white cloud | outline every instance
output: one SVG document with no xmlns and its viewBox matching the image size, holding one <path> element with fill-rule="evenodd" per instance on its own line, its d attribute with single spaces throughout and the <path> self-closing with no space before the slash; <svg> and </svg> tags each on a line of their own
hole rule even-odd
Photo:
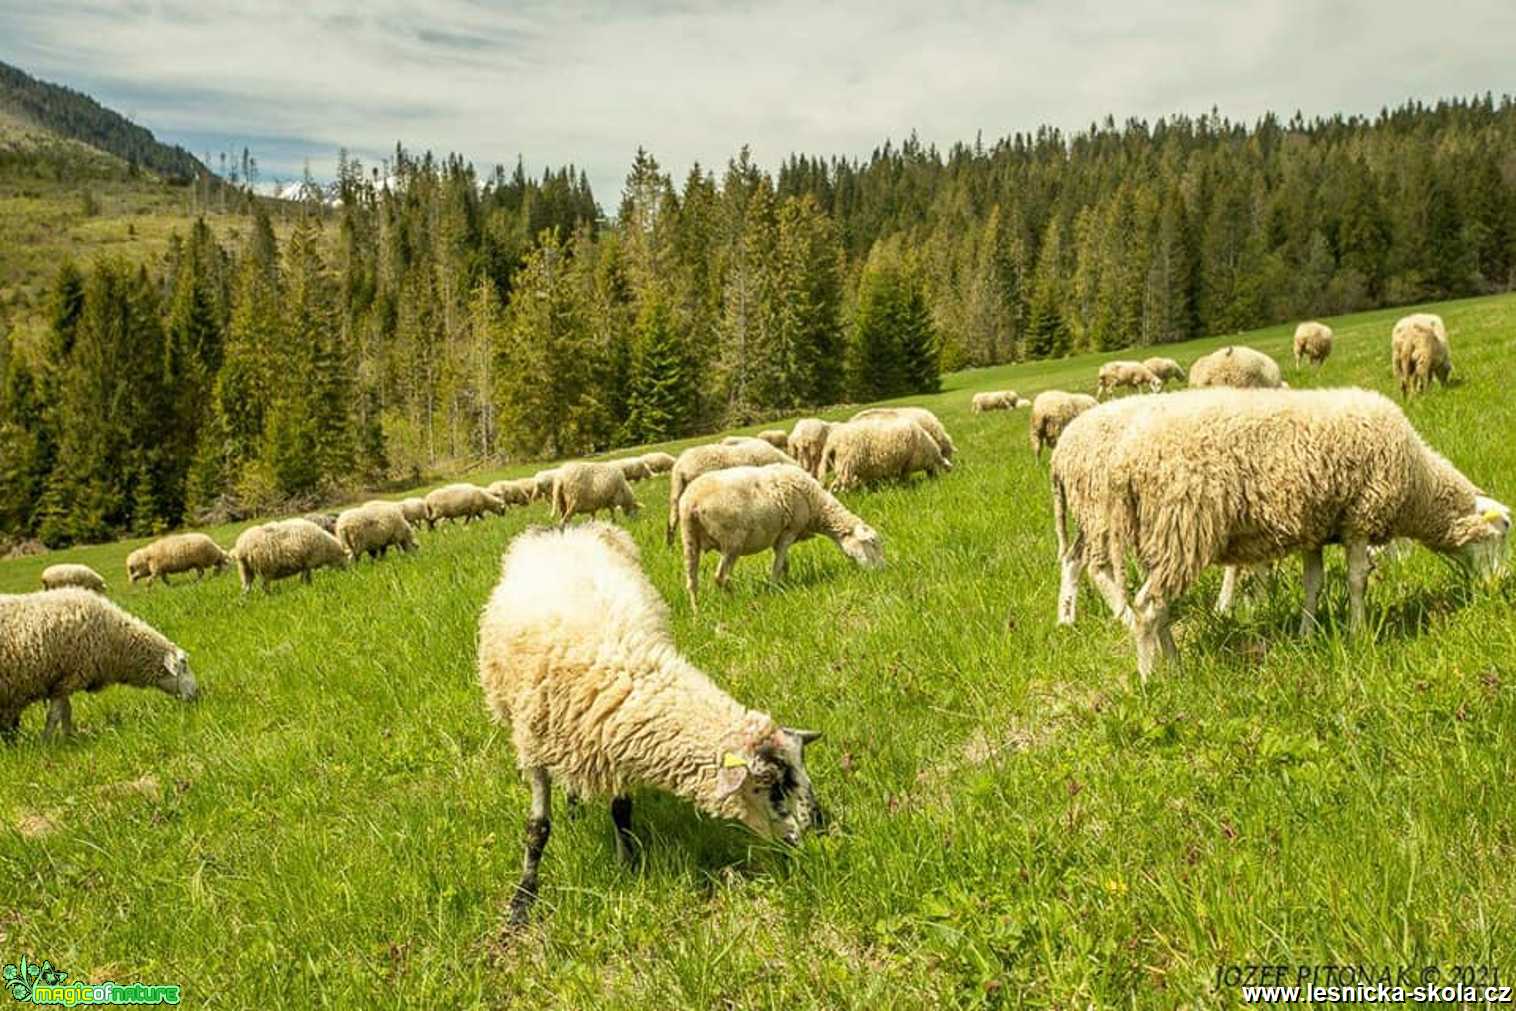
<svg viewBox="0 0 1516 1011">
<path fill-rule="evenodd" d="M 746 142 L 769 167 L 791 151 L 864 156 L 886 138 L 910 133 L 943 146 L 983 131 L 986 140 L 1047 123 L 1075 131 L 1110 113 L 1121 119 L 1218 108 L 1232 118 L 1252 119 L 1263 112 L 1372 112 L 1410 97 L 1432 98 L 1509 87 L 1508 41 L 1516 35 L 1516 6 L 1505 0 L 1235 0 L 1155 0 L 916 4 L 791 2 L 727 4 L 633 2 L 498 4 L 460 0 L 237 4 L 99 0 L 0 12 L 0 56 L 43 78 L 81 87 L 171 140 L 251 137 L 288 139 L 265 148 L 264 173 L 297 174 L 302 153 L 319 174 L 329 172 L 339 144 L 374 156 L 402 141 L 411 148 L 462 152 L 482 168 L 525 154 L 529 167 L 574 162 L 587 170 L 603 205 L 613 210 L 626 167 L 641 144 L 678 178 L 694 159 L 718 168 Z"/>
</svg>

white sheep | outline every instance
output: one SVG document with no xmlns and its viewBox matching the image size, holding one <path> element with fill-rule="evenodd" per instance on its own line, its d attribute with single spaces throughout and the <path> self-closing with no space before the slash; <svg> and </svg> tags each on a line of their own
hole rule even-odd
<svg viewBox="0 0 1516 1011">
<path fill-rule="evenodd" d="M 646 465 L 651 475 L 666 473 L 672 470 L 676 461 L 674 456 L 666 452 L 656 451 L 645 454 L 640 458 Z"/>
<path fill-rule="evenodd" d="M 372 560 L 383 557 L 391 546 L 407 552 L 417 550 L 414 532 L 399 503 L 383 500 L 372 500 L 340 514 L 335 525 L 336 536 L 350 560 L 355 562 L 366 552 Z"/>
<path fill-rule="evenodd" d="M 95 692 L 113 684 L 155 687 L 188 702 L 197 696 L 197 686 L 185 652 L 155 630 L 96 593 L 76 586 L 27 594 L 0 596 L 0 737 L 14 738 L 22 711 L 32 703 L 48 700 L 44 737 L 73 733 L 70 694 L 79 691 Z"/>
<path fill-rule="evenodd" d="M 793 459 L 783 452 L 760 440 L 749 440 L 741 445 L 728 445 L 714 444 L 691 447 L 680 454 L 671 472 L 668 513 L 666 531 L 666 543 L 672 547 L 679 520 L 679 500 L 686 486 L 697 477 L 709 471 L 738 466 L 761 466 L 774 463 L 795 463 Z"/>
<path fill-rule="evenodd" d="M 1445 387 L 1452 373 L 1450 346 L 1445 325 L 1440 316 L 1428 313 L 1418 313 L 1406 316 L 1397 321 L 1392 332 L 1392 369 L 1400 384 L 1403 397 L 1424 392 L 1434 376 Z"/>
<path fill-rule="evenodd" d="M 488 513 L 504 514 L 505 506 L 500 499 L 485 489 L 469 483 L 456 483 L 429 492 L 425 497 L 429 527 L 434 527 L 444 520 L 460 520 L 465 524 Z"/>
<path fill-rule="evenodd" d="M 528 505 L 534 497 L 535 481 L 531 478 L 521 478 L 510 480 L 502 480 L 491 483 L 486 490 L 498 498 L 507 506 Z"/>
<path fill-rule="evenodd" d="M 1142 364 L 1163 382 L 1173 381 L 1185 382 L 1187 378 L 1186 370 L 1175 359 L 1164 357 L 1151 357 L 1144 360 Z"/>
<path fill-rule="evenodd" d="M 1293 349 L 1296 370 L 1300 369 L 1303 361 L 1319 367 L 1330 356 L 1333 345 L 1333 330 L 1328 326 L 1316 321 L 1307 321 L 1299 324 L 1294 332 Z"/>
<path fill-rule="evenodd" d="M 1197 359 L 1189 369 L 1189 385 L 1193 388 L 1218 387 L 1253 388 L 1286 388 L 1278 363 L 1266 354 L 1244 346 L 1228 346 Z"/>
<path fill-rule="evenodd" d="M 785 449 L 801 468 L 819 479 L 822 475 L 817 473 L 827 436 L 833 423 L 817 418 L 802 418 L 794 424 L 789 434 Z"/>
<path fill-rule="evenodd" d="M 312 512 L 305 514 L 301 517 L 315 524 L 327 532 L 336 535 L 336 527 L 339 514 L 335 513 Z"/>
<path fill-rule="evenodd" d="M 956 450 L 955 445 L 941 421 L 931 410 L 916 406 L 904 406 L 891 408 L 871 408 L 860 411 L 853 415 L 850 421 L 858 421 L 873 418 L 907 418 L 917 423 L 931 438 L 937 445 L 942 457 L 949 462 L 953 460 Z M 815 474 L 819 479 L 824 476 L 824 472 Z"/>
<path fill-rule="evenodd" d="M 1039 393 L 1033 400 L 1029 423 L 1030 444 L 1038 461 L 1044 447 L 1056 447 L 1062 430 L 1079 414 L 1096 406 L 1098 400 L 1087 394 L 1050 390 Z"/>
<path fill-rule="evenodd" d="M 971 397 L 971 409 L 974 414 L 990 411 L 1013 410 L 1030 405 L 1031 401 L 1021 398 L 1015 391 L 1009 390 L 978 392 Z"/>
<path fill-rule="evenodd" d="M 94 591 L 102 594 L 106 592 L 107 586 L 105 579 L 88 565 L 69 563 L 61 563 L 48 566 L 41 572 L 41 582 L 44 589 L 56 589 L 72 586 Z"/>
<path fill-rule="evenodd" d="M 798 466 L 778 464 L 759 467 L 744 466 L 707 472 L 690 483 L 680 501 L 681 525 L 686 573 L 686 587 L 693 610 L 697 604 L 700 555 L 709 550 L 722 555 L 715 577 L 717 585 L 724 588 L 738 557 L 773 549 L 772 579 L 779 582 L 787 573 L 787 554 L 791 545 L 819 534 L 830 537 L 847 556 L 868 569 L 884 564 L 883 544 L 877 532 L 825 490 L 817 480 Z"/>
<path fill-rule="evenodd" d="M 923 471 L 931 478 L 954 467 L 943 455 L 937 443 L 922 426 L 907 416 L 871 416 L 861 420 L 833 426 L 824 449 L 821 470 L 833 472 L 832 488 L 844 490 L 887 479 L 904 479 L 918 471 Z"/>
<path fill-rule="evenodd" d="M 1104 408 L 1084 414 L 1065 431 L 1065 440 L 1081 427 L 1107 425 L 1105 450 L 1090 473 L 1070 475 L 1060 459 L 1066 445 L 1054 450 L 1054 524 L 1064 522 L 1066 508 L 1080 526 L 1080 542 L 1069 548 L 1060 532 L 1065 594 L 1082 561 L 1100 564 L 1117 585 L 1101 588 L 1112 608 L 1134 632 L 1140 674 L 1146 679 L 1161 654 L 1177 655 L 1169 629 L 1169 607 L 1208 565 L 1256 565 L 1299 552 L 1305 565 L 1302 630 L 1311 629 L 1321 582 L 1323 545 L 1342 542 L 1348 555 L 1349 628 L 1362 629 L 1370 547 L 1401 537 L 1414 539 L 1484 576 L 1503 569 L 1511 510 L 1486 496 L 1420 438 L 1398 407 L 1378 393 L 1354 389 L 1302 391 L 1191 391 L 1162 398 L 1113 425 Z M 1115 575 L 1129 555 L 1147 572 L 1143 585 L 1127 606 L 1124 585 Z"/>
<path fill-rule="evenodd" d="M 531 483 L 531 500 L 535 501 L 539 499 L 551 500 L 553 485 L 558 473 L 558 468 L 539 470 L 529 479 Z"/>
<path fill-rule="evenodd" d="M 419 530 L 421 524 L 427 522 L 428 515 L 424 498 L 418 497 L 408 497 L 400 501 L 399 505 L 406 520 L 413 528 Z"/>
<path fill-rule="evenodd" d="M 1102 398 L 1120 387 L 1125 386 L 1140 390 L 1144 388 L 1153 393 L 1160 392 L 1163 381 L 1141 362 L 1121 360 L 1104 363 L 1099 370 L 1097 384 L 1097 399 Z"/>
<path fill-rule="evenodd" d="M 296 575 L 309 585 L 314 570 L 329 566 L 341 568 L 347 566 L 347 555 L 338 539 L 302 517 L 253 526 L 240 534 L 231 555 L 237 561 L 243 594 L 249 593 L 256 580 L 261 579 L 264 590 L 268 591 L 272 582 Z"/>
<path fill-rule="evenodd" d="M 569 528 L 531 530 L 516 537 L 504 557 L 501 576 L 480 618 L 477 670 L 487 709 L 495 721 L 510 726 L 518 764 L 532 791 L 522 874 L 510 905 L 510 923 L 524 925 L 537 893 L 539 864 L 551 830 L 551 785 L 556 779 L 573 797 L 608 796 L 619 854 L 630 862 L 636 840 L 631 831 L 631 791 L 646 786 L 683 797 L 710 815 L 737 820 L 761 836 L 793 843 L 822 818 L 803 760 L 803 748 L 818 735 L 781 727 L 772 717 L 739 704 L 680 654 L 671 634 L 668 607 L 641 569 L 637 547 L 625 530 L 593 522 Z"/>
<path fill-rule="evenodd" d="M 191 570 L 195 571 L 197 580 L 202 579 L 206 569 L 218 574 L 230 564 L 230 557 L 208 536 L 202 533 L 185 533 L 163 537 L 130 553 L 126 560 L 126 568 L 130 583 L 134 583 L 143 578 L 148 579 L 150 585 L 156 579 L 170 586 L 170 575 Z"/>
<path fill-rule="evenodd" d="M 642 456 L 623 458 L 609 462 L 620 468 L 623 475 L 628 482 L 636 482 L 653 476 L 653 472 L 647 461 Z"/>
<path fill-rule="evenodd" d="M 565 464 L 559 468 L 552 492 L 553 513 L 561 524 L 566 524 L 575 515 L 589 515 L 592 519 L 602 508 L 613 514 L 618 507 L 628 518 L 636 516 L 640 507 L 624 474 L 620 461 L 607 462 L 577 462 Z"/>
</svg>

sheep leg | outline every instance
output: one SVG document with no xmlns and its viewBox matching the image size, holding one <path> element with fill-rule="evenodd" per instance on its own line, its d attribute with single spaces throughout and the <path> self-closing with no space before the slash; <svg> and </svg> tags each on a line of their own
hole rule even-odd
<svg viewBox="0 0 1516 1011">
<path fill-rule="evenodd" d="M 611 815 L 616 833 L 616 842 L 618 858 L 627 866 L 635 866 L 637 859 L 635 846 L 636 840 L 631 830 L 632 802 L 630 796 L 617 796 L 611 800 Z"/>
<path fill-rule="evenodd" d="M 308 569 L 301 573 L 301 579 L 304 584 L 308 585 L 312 583 L 312 572 Z"/>
<path fill-rule="evenodd" d="M 1315 629 L 1317 624 L 1315 615 L 1318 597 L 1323 578 L 1323 557 L 1321 548 L 1302 552 L 1304 596 L 1300 629 L 1300 635 L 1307 636 Z"/>
<path fill-rule="evenodd" d="M 196 568 L 196 583 L 202 582 L 205 572 L 206 571 L 202 568 Z"/>
<path fill-rule="evenodd" d="M 1089 568 L 1089 574 L 1092 582 L 1105 599 L 1114 617 L 1130 628 L 1132 622 L 1132 612 L 1127 601 L 1125 584 L 1113 567 L 1108 564 L 1102 564 Z"/>
<path fill-rule="evenodd" d="M 510 905 L 508 925 L 520 928 L 527 923 L 530 909 L 537 897 L 539 864 L 551 832 L 551 782 L 547 770 L 541 767 L 533 767 L 527 771 L 532 792 L 531 809 L 526 826 L 523 872 Z"/>
<path fill-rule="evenodd" d="M 1077 604 L 1078 582 L 1084 568 L 1083 559 L 1076 552 L 1065 552 L 1060 561 L 1061 572 L 1057 625 L 1071 625 L 1075 623 Z"/>
<path fill-rule="evenodd" d="M 1149 586 L 1145 584 L 1138 594 L 1133 611 L 1132 629 L 1136 647 L 1139 677 L 1144 685 L 1162 656 L 1175 657 L 1177 653 L 1173 646 L 1171 635 L 1167 629 L 1169 610 L 1167 603 L 1149 595 Z"/>
<path fill-rule="evenodd" d="M 782 581 L 787 575 L 787 553 L 792 542 L 788 539 L 782 538 L 775 543 L 773 550 L 774 555 L 771 576 L 771 580 L 776 582 Z"/>
<path fill-rule="evenodd" d="M 728 582 L 732 570 L 738 557 L 736 553 L 723 553 L 714 578 L 717 585 L 724 590 L 728 588 Z"/>
<path fill-rule="evenodd" d="M 1356 539 L 1346 542 L 1346 549 L 1348 568 L 1349 600 L 1349 629 L 1353 634 L 1362 633 L 1365 623 L 1364 596 L 1371 567 L 1366 540 Z"/>
<path fill-rule="evenodd" d="M 683 544 L 686 588 L 690 601 L 692 612 L 698 610 L 698 588 L 701 551 L 697 533 L 692 522 L 683 531 Z"/>
<path fill-rule="evenodd" d="M 1214 607 L 1215 613 L 1223 616 L 1232 613 L 1238 576 L 1239 567 L 1234 565 L 1224 566 L 1222 586 Z"/>
<path fill-rule="evenodd" d="M 49 699 L 48 711 L 43 734 L 43 739 L 53 739 L 61 732 L 64 736 L 72 736 L 73 730 L 71 715 L 71 705 L 68 695 Z"/>
<path fill-rule="evenodd" d="M 171 586 L 172 584 L 168 573 L 159 573 L 157 576 L 165 586 Z"/>
<path fill-rule="evenodd" d="M 0 741 L 10 742 L 16 738 L 19 732 L 20 714 L 19 709 L 0 710 Z"/>
</svg>

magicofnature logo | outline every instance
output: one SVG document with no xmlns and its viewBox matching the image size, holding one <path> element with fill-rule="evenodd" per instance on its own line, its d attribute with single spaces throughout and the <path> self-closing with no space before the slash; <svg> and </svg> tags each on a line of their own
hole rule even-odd
<svg viewBox="0 0 1516 1011">
<path fill-rule="evenodd" d="M 166 1004 L 176 1005 L 180 1002 L 181 988 L 178 984 L 118 984 L 112 981 L 93 983 L 79 981 L 67 982 L 67 973 L 45 960 L 39 964 L 22 955 L 18 962 L 6 964 L 0 970 L 0 983 L 14 1000 L 39 1005 L 56 1005 L 67 1006 Z"/>
</svg>

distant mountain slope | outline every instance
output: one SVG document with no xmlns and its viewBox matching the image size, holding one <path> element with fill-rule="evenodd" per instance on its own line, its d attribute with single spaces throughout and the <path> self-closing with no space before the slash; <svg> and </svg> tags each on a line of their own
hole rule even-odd
<svg viewBox="0 0 1516 1011">
<path fill-rule="evenodd" d="M 160 143 L 150 131 L 131 122 L 120 114 L 103 106 L 88 96 L 69 88 L 41 81 L 8 64 L 0 62 L 0 112 L 7 112 L 38 127 L 84 143 L 149 170 L 169 180 L 189 180 L 205 170 L 205 166 L 183 148 Z"/>
</svg>

